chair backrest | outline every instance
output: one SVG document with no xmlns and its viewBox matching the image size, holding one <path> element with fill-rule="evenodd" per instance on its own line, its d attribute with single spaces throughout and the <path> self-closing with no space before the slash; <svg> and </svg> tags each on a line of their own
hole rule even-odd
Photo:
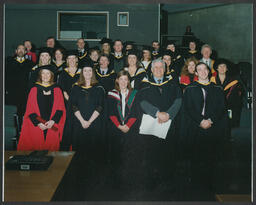
<svg viewBox="0 0 256 205">
<path fill-rule="evenodd" d="M 4 123 L 5 127 L 5 137 L 4 135 L 5 143 L 5 150 L 13 150 L 14 148 L 15 141 L 17 138 L 17 129 L 16 125 L 15 118 L 17 111 L 17 107 L 12 105 L 5 105 L 4 110 L 5 119 Z"/>
<path fill-rule="evenodd" d="M 14 116 L 16 115 L 17 111 L 17 107 L 12 105 L 5 105 L 5 111 L 4 109 L 5 117 L 5 126 L 15 126 L 15 120 Z"/>
</svg>

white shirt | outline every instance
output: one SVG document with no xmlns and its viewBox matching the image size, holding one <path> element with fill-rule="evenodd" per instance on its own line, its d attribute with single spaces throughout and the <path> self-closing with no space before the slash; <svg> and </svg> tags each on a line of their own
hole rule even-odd
<svg viewBox="0 0 256 205">
<path fill-rule="evenodd" d="M 18 57 L 17 55 L 17 60 L 21 62 L 22 61 L 26 58 L 22 57 Z"/>
<path fill-rule="evenodd" d="M 203 110 L 202 108 L 202 113 L 201 113 L 204 117 L 205 113 L 206 99 L 206 92 L 204 88 L 201 88 L 203 93 L 204 101 Z"/>
<path fill-rule="evenodd" d="M 146 70 L 146 68 L 147 68 L 151 61 L 143 61 L 141 62 Z"/>
<path fill-rule="evenodd" d="M 119 52 L 115 52 L 115 56 L 122 56 L 122 53 L 121 52 L 117 53 Z"/>
<path fill-rule="evenodd" d="M 203 58 L 203 62 L 209 66 L 210 66 L 210 61 L 211 59 L 210 58 L 208 59 Z"/>
<path fill-rule="evenodd" d="M 103 75 L 105 75 L 107 73 L 108 69 L 108 68 L 103 69 L 101 68 L 100 67 L 101 75 L 103 71 L 104 72 Z"/>
<path fill-rule="evenodd" d="M 84 50 L 86 49 L 78 49 L 79 52 L 84 53 Z"/>
<path fill-rule="evenodd" d="M 120 92 L 122 97 L 122 113 L 124 119 L 125 117 L 125 112 L 126 100 L 126 96 L 127 96 L 129 91 L 127 89 L 125 93 Z M 122 122 L 123 124 L 125 123 L 123 122 Z"/>
</svg>

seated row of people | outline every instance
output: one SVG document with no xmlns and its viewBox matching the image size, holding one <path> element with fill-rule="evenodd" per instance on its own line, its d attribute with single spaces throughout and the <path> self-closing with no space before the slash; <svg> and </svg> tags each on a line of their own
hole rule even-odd
<svg viewBox="0 0 256 205">
<path fill-rule="evenodd" d="M 79 61 L 83 61 L 85 58 L 89 58 L 90 54 L 93 50 L 97 50 L 98 55 L 104 54 L 108 56 L 112 63 L 113 58 L 117 61 L 114 67 L 118 67 L 119 69 L 123 67 L 123 61 L 128 53 L 129 50 L 137 50 L 137 46 L 134 42 L 130 41 L 124 42 L 118 39 L 114 41 L 108 38 L 104 38 L 98 43 L 101 45 L 100 48 L 97 46 L 89 48 L 89 44 L 82 38 L 79 38 L 76 43 L 76 47 L 74 50 L 79 58 Z M 151 57 L 149 57 L 153 60 L 163 55 L 166 50 L 170 51 L 172 59 L 172 61 L 176 63 L 178 67 L 182 67 L 185 60 L 191 57 L 194 57 L 198 59 L 205 59 L 209 58 L 205 52 L 210 49 L 210 55 L 212 55 L 212 48 L 208 45 L 201 48 L 198 47 L 198 40 L 195 38 L 191 38 L 188 43 L 189 49 L 184 51 L 179 49 L 174 40 L 168 40 L 162 47 L 159 42 L 154 40 L 150 46 L 143 45 L 141 49 L 142 51 L 146 50 L 150 52 Z M 59 44 L 54 37 L 49 37 L 46 42 L 46 46 L 49 50 L 54 60 L 59 67 L 62 63 L 62 59 L 56 57 L 56 51 L 61 52 L 65 59 L 65 48 Z M 32 60 L 35 64 L 39 64 L 39 58 L 40 52 L 43 47 L 38 49 L 39 53 L 35 51 L 34 46 L 30 40 L 25 40 L 24 43 L 25 50 L 26 52 L 24 56 L 27 59 Z M 144 58 L 142 53 L 137 57 L 140 59 Z M 97 62 L 97 56 L 96 59 L 93 59 L 92 62 Z M 209 49 L 205 49 L 206 46 Z M 117 72 L 120 70 L 114 70 Z"/>
</svg>

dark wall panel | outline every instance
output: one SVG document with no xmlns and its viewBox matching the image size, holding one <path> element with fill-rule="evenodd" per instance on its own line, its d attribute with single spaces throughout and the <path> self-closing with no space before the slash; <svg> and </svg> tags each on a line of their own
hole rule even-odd
<svg viewBox="0 0 256 205">
<path fill-rule="evenodd" d="M 109 11 L 109 34 L 110 38 L 115 39 L 119 38 L 124 41 L 129 40 L 134 41 L 139 44 L 150 44 L 153 39 L 158 39 L 158 14 L 159 10 L 158 4 L 83 4 L 75 4 L 71 5 L 57 4 L 32 4 L 28 5 L 24 4 L 6 4 L 5 15 L 5 47 L 6 55 L 12 55 L 18 43 L 22 43 L 26 39 L 30 39 L 38 48 L 45 44 L 45 41 L 48 36 L 56 36 L 57 30 L 57 11 Z M 129 12 L 129 27 L 117 27 L 117 12 L 120 12 L 125 11 Z M 75 41 L 59 41 L 63 46 L 69 49 L 75 48 Z M 89 42 L 89 46 L 99 45 L 98 42 Z"/>
<path fill-rule="evenodd" d="M 178 13 L 169 14 L 168 23 L 168 35 L 183 35 L 185 31 L 186 25 L 191 25 L 192 31 L 196 36 L 204 42 L 208 43 L 218 52 L 218 56 L 230 59 L 236 63 L 242 61 L 246 61 L 252 63 L 252 25 L 253 21 L 252 4 L 231 4 L 209 8 L 202 9 Z"/>
</svg>

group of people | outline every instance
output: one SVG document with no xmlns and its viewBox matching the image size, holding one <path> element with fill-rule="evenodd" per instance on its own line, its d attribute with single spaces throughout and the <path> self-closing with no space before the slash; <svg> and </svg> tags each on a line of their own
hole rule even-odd
<svg viewBox="0 0 256 205">
<path fill-rule="evenodd" d="M 159 184 L 171 182 L 178 156 L 188 155 L 191 162 L 191 169 L 192 179 L 196 182 L 201 181 L 209 183 L 216 160 L 218 145 L 230 136 L 231 127 L 239 126 L 239 122 L 242 105 L 242 88 L 238 80 L 229 75 L 230 63 L 227 59 L 211 59 L 212 47 L 207 44 L 203 45 L 200 53 L 196 47 L 196 43 L 192 38 L 189 44 L 189 49 L 185 55 L 180 53 L 173 42 L 169 42 L 161 50 L 159 42 L 153 41 L 151 46 L 144 46 L 140 52 L 133 42 L 127 42 L 123 45 L 123 41 L 104 38 L 100 41 L 101 49 L 95 48 L 88 48 L 88 44 L 82 38 L 77 40 L 77 50 L 66 51 L 60 47 L 54 47 L 54 39 L 48 38 L 46 47 L 41 48 L 38 55 L 31 51 L 31 42 L 27 41 L 17 47 L 15 56 L 7 59 L 5 71 L 5 104 L 16 104 L 22 125 L 17 150 L 74 150 L 96 160 L 104 158 L 111 161 L 115 171 L 125 168 L 131 171 L 133 177 L 140 170 L 148 170 L 142 174 L 146 177 L 145 181 Z M 149 134 L 141 134 L 141 126 L 144 116 L 150 116 L 161 124 L 171 121 L 165 139 Z M 130 174 L 126 174 L 122 179 L 127 179 Z M 130 177 L 129 182 L 136 178 Z"/>
</svg>

